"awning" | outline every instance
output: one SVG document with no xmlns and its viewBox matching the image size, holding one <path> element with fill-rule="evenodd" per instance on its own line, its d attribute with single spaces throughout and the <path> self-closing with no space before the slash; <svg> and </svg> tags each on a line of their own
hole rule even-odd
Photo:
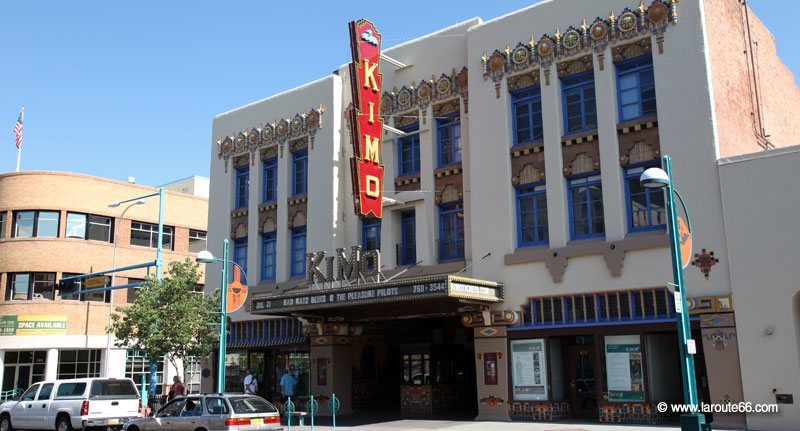
<svg viewBox="0 0 800 431">
<path fill-rule="evenodd" d="M 251 300 L 250 309 L 251 314 L 270 315 L 289 315 L 345 318 L 349 320 L 370 320 L 386 318 L 400 318 L 416 316 L 455 314 L 468 307 L 477 308 L 486 307 L 503 299 L 503 285 L 499 283 L 449 275 L 431 276 L 361 284 L 343 287 L 323 288 L 311 288 L 298 292 L 254 295 Z"/>
</svg>

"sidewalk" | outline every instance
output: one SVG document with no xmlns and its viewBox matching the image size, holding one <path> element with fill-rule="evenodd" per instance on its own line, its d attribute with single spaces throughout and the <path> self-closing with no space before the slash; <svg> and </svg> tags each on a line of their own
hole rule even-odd
<svg viewBox="0 0 800 431">
<path fill-rule="evenodd" d="M 677 424 L 666 426 L 588 424 L 584 422 L 569 421 L 549 423 L 506 422 L 463 421 L 404 419 L 351 426 L 337 426 L 335 430 L 350 431 L 422 431 L 437 430 L 460 431 L 492 431 L 496 430 L 525 431 L 613 431 L 617 430 L 624 431 L 677 431 L 681 429 Z M 328 431 L 333 429 L 329 419 L 320 418 L 324 421 L 324 425 L 315 425 L 314 430 Z M 308 421 L 304 426 L 293 425 L 290 429 L 300 431 L 307 431 L 311 429 Z M 284 424 L 284 431 L 288 430 Z"/>
</svg>

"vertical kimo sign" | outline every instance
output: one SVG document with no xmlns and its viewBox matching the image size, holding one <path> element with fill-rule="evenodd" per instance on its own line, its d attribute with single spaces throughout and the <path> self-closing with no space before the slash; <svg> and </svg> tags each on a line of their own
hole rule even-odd
<svg viewBox="0 0 800 431">
<path fill-rule="evenodd" d="M 381 149 L 383 129 L 383 121 L 380 117 L 380 101 L 382 76 L 379 71 L 381 37 L 371 22 L 362 19 L 349 23 L 352 55 L 353 61 L 350 66 L 351 83 L 353 102 L 353 109 L 351 114 L 352 134 L 351 132 L 354 154 L 351 163 L 355 208 L 356 214 L 365 216 L 370 215 L 380 219 L 382 215 L 383 167 L 381 163 Z"/>
</svg>

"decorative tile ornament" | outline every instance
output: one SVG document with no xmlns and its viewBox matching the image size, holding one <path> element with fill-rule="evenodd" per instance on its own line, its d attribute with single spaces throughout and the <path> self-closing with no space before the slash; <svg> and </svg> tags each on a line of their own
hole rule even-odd
<svg viewBox="0 0 800 431">
<path fill-rule="evenodd" d="M 318 107 L 299 114 L 257 127 L 226 137 L 217 142 L 218 148 L 218 157 L 224 160 L 225 173 L 227 172 L 229 161 L 232 156 L 250 152 L 250 161 L 255 164 L 255 155 L 259 150 L 277 145 L 279 149 L 279 155 L 283 158 L 283 150 L 286 140 L 305 136 L 309 136 L 310 148 L 314 149 L 314 136 L 322 126 L 322 115 L 324 111 L 322 105 Z"/>
<path fill-rule="evenodd" d="M 664 34 L 669 24 L 677 24 L 677 0 L 653 0 L 649 7 L 645 7 L 643 0 L 640 0 L 639 6 L 635 9 L 626 8 L 618 15 L 612 10 L 606 19 L 598 17 L 590 24 L 584 19 L 579 29 L 570 25 L 562 34 L 558 27 L 552 35 L 544 35 L 536 41 L 534 37 L 526 44 L 519 42 L 512 50 L 509 44 L 504 50 L 494 50 L 491 55 L 484 53 L 481 58 L 484 80 L 493 80 L 498 98 L 502 77 L 512 73 L 540 67 L 544 71 L 545 85 L 550 85 L 550 65 L 555 61 L 577 55 L 583 52 L 592 50 L 598 54 L 599 68 L 604 71 L 605 63 L 605 49 L 611 44 L 644 35 L 649 33 L 655 36 L 659 54 L 663 53 Z"/>
<path fill-rule="evenodd" d="M 414 80 L 410 86 L 404 85 L 399 90 L 395 87 L 391 92 L 384 92 L 381 99 L 381 110 L 383 116 L 391 116 L 417 109 L 424 111 L 433 103 L 459 96 L 464 100 L 467 107 L 468 87 L 468 69 L 464 66 L 459 73 L 454 67 L 449 75 L 442 72 L 438 79 L 434 74 L 430 79 L 423 79 L 418 86 Z M 423 124 L 426 124 L 426 116 L 422 115 Z"/>
<path fill-rule="evenodd" d="M 493 395 L 488 396 L 490 397 L 482 398 L 481 397 L 480 402 L 485 405 L 493 407 L 502 404 L 506 401 L 502 398 L 496 397 Z"/>
<path fill-rule="evenodd" d="M 700 253 L 695 253 L 695 258 L 691 263 L 691 265 L 699 268 L 704 275 L 707 281 L 709 279 L 709 275 L 712 268 L 716 263 L 719 263 L 719 259 L 714 258 L 714 251 L 708 252 L 703 248 Z"/>
</svg>

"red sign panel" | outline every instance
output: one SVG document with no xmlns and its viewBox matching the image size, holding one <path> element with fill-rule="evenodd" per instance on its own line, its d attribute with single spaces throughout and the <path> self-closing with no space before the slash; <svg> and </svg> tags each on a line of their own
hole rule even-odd
<svg viewBox="0 0 800 431">
<path fill-rule="evenodd" d="M 351 119 L 352 129 L 352 142 L 355 155 L 351 163 L 356 214 L 365 216 L 371 215 L 379 219 L 382 215 L 383 169 L 381 162 L 381 153 L 383 129 L 383 121 L 380 117 L 380 107 L 382 76 L 379 72 L 381 36 L 370 22 L 363 19 L 349 23 L 353 63 L 350 67 L 353 108 Z"/>
</svg>

